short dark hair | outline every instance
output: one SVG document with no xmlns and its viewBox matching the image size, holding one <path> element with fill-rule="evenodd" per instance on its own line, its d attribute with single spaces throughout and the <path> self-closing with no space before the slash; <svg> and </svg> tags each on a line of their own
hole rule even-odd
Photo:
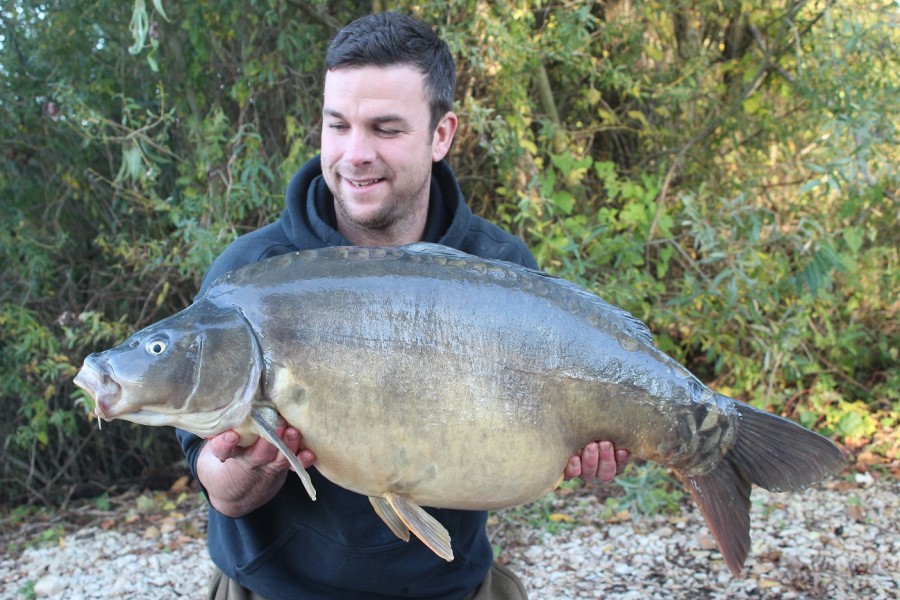
<svg viewBox="0 0 900 600">
<path fill-rule="evenodd" d="M 330 42 L 326 57 L 326 69 L 331 70 L 372 66 L 383 67 L 407 65 L 417 69 L 425 75 L 425 92 L 431 113 L 431 131 L 435 130 L 440 120 L 452 107 L 456 85 L 455 65 L 448 46 L 428 25 L 412 17 L 394 12 L 383 12 L 362 17 L 352 22 L 340 30 Z"/>
</svg>

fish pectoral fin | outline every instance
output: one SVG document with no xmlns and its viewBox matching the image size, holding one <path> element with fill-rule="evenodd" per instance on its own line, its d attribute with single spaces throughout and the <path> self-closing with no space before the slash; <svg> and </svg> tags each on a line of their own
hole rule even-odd
<svg viewBox="0 0 900 600">
<path fill-rule="evenodd" d="M 383 498 L 375 497 L 369 497 L 370 502 L 378 515 L 398 538 L 406 542 L 410 540 L 410 530 L 388 501 Z"/>
<path fill-rule="evenodd" d="M 425 545 L 439 556 L 449 562 L 453 560 L 453 555 L 450 537 L 444 526 L 422 508 L 404 497 L 390 492 L 385 495 L 386 501 L 407 528 L 419 538 Z"/>
<path fill-rule="evenodd" d="M 292 468 L 300 478 L 307 492 L 312 500 L 316 500 L 316 492 L 309 475 L 303 467 L 296 455 L 290 450 L 276 434 L 274 430 L 274 421 L 277 420 L 277 411 L 269 407 L 256 407 L 251 410 L 251 416 L 256 424 L 260 435 L 277 448 L 288 460 Z"/>
</svg>

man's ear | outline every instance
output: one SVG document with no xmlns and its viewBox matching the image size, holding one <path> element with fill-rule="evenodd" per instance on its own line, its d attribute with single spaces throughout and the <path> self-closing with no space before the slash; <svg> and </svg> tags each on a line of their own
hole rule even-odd
<svg viewBox="0 0 900 600">
<path fill-rule="evenodd" d="M 432 142 L 432 158 L 433 162 L 437 162 L 443 159 L 449 151 L 458 125 L 458 118 L 452 111 L 448 111 L 442 118 L 435 129 Z"/>
</svg>

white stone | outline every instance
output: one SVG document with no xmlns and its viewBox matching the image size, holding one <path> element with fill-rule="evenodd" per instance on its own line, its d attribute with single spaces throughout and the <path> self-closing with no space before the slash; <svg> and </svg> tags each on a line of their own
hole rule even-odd
<svg viewBox="0 0 900 600">
<path fill-rule="evenodd" d="M 48 575 L 39 579 L 34 586 L 34 592 L 36 597 L 57 597 L 66 589 L 66 584 L 62 577 L 52 575 Z"/>
</svg>

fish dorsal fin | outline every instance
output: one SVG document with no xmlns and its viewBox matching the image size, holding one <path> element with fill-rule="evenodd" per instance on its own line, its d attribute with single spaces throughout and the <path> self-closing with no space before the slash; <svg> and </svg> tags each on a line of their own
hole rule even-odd
<svg viewBox="0 0 900 600">
<path fill-rule="evenodd" d="M 254 407 L 251 411 L 251 416 L 256 424 L 260 436 L 276 447 L 288 460 L 292 468 L 300 478 L 307 492 L 312 500 L 316 500 L 316 492 L 309 475 L 303 467 L 296 455 L 287 448 L 283 442 L 277 435 L 274 430 L 274 424 L 277 419 L 277 411 L 270 407 Z"/>
<path fill-rule="evenodd" d="M 406 542 L 410 539 L 410 532 L 403 521 L 387 500 L 377 497 L 369 497 L 370 502 L 378 515 L 397 537 Z"/>
<path fill-rule="evenodd" d="M 383 497 L 405 526 L 413 533 L 429 548 L 439 556 L 449 562 L 453 560 L 452 548 L 449 534 L 443 525 L 421 507 L 402 496 L 389 492 Z"/>
</svg>

